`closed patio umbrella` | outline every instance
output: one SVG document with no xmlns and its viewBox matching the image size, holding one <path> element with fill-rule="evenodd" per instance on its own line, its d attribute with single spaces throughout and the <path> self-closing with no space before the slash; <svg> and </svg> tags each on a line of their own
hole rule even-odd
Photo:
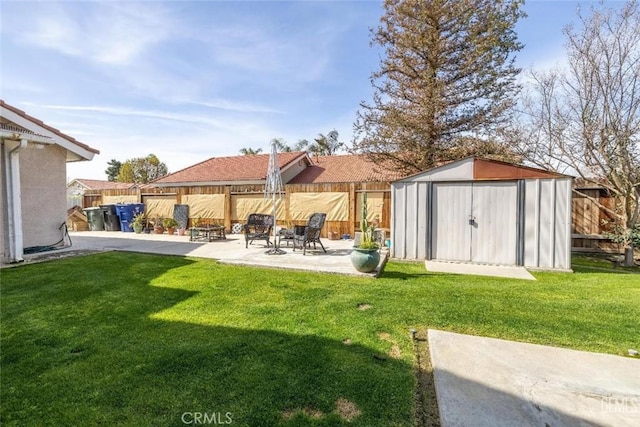
<svg viewBox="0 0 640 427">
<path fill-rule="evenodd" d="M 276 236 L 276 225 L 277 219 L 276 212 L 278 200 L 284 198 L 284 190 L 278 161 L 276 141 L 275 140 L 271 142 L 271 150 L 269 160 L 264 193 L 266 198 L 271 198 L 273 207 L 273 216 L 274 220 L 273 229 L 273 235 L 274 247 L 266 251 L 265 254 L 276 255 L 284 254 L 287 252 L 279 248 Z"/>
</svg>

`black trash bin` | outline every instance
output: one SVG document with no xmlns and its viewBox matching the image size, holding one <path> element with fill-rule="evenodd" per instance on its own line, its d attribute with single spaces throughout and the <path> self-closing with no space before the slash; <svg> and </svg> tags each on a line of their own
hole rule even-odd
<svg viewBox="0 0 640 427">
<path fill-rule="evenodd" d="M 104 220 L 101 208 L 97 207 L 93 207 L 91 208 L 85 208 L 84 211 L 86 216 L 90 231 L 104 231 Z"/>
<path fill-rule="evenodd" d="M 100 205 L 100 208 L 102 211 L 104 226 L 105 231 L 120 231 L 120 227 L 121 227 L 119 218 L 116 212 L 116 204 L 106 204 L 104 205 Z"/>
</svg>

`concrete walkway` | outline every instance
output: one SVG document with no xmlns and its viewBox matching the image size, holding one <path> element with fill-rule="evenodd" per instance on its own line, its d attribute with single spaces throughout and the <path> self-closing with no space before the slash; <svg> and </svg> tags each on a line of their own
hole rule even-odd
<svg viewBox="0 0 640 427">
<path fill-rule="evenodd" d="M 528 270 L 521 266 L 511 266 L 493 265 L 477 264 L 458 262 L 454 262 L 434 261 L 425 261 L 426 269 L 431 272 L 437 272 L 459 274 L 487 276 L 508 278 L 528 280 L 536 280 L 534 276 L 530 274 Z"/>
<path fill-rule="evenodd" d="M 373 273 L 358 273 L 352 265 L 349 257 L 353 244 L 353 240 L 335 240 L 321 239 L 327 251 L 325 254 L 319 245 L 315 248 L 308 249 L 305 256 L 299 248 L 294 252 L 292 246 L 281 246 L 287 253 L 283 255 L 265 255 L 267 248 L 264 241 L 257 241 L 246 249 L 244 235 L 227 235 L 227 240 L 215 240 L 211 242 L 189 241 L 189 236 L 184 236 L 161 234 L 144 234 L 98 231 L 70 232 L 72 246 L 55 252 L 62 253 L 68 251 L 102 251 L 115 250 L 139 252 L 156 254 L 188 256 L 215 259 L 222 263 L 248 265 L 310 271 L 374 277 L 379 274 L 379 270 Z M 24 260 L 29 262 L 49 253 L 26 255 Z"/>
<path fill-rule="evenodd" d="M 640 360 L 618 356 L 580 351 L 430 330 L 428 334 L 437 397 L 442 427 L 501 426 L 640 426 Z"/>
</svg>

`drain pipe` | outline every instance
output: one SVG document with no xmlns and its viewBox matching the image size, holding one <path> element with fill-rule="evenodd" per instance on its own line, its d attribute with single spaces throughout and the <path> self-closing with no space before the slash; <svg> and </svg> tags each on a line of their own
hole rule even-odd
<svg viewBox="0 0 640 427">
<path fill-rule="evenodd" d="M 27 147 L 28 141 L 25 139 L 21 139 L 18 145 L 7 153 L 5 159 L 7 175 L 6 173 L 7 208 L 8 214 L 7 216 L 9 240 L 9 262 L 15 263 L 24 261 L 23 256 L 23 236 L 21 212 L 21 193 L 20 182 L 19 159 L 19 151 Z"/>
</svg>

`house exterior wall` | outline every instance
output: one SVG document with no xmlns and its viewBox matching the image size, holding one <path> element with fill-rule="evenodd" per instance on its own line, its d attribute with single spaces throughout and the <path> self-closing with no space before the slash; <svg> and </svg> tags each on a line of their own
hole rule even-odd
<svg viewBox="0 0 640 427">
<path fill-rule="evenodd" d="M 85 192 L 85 188 L 80 185 L 76 183 L 67 187 L 66 191 L 67 209 L 71 208 L 75 206 L 79 206 L 82 207 L 83 200 L 83 196 Z"/>
<path fill-rule="evenodd" d="M 303 160 L 299 160 L 299 161 L 292 165 L 287 169 L 281 172 L 281 177 L 283 184 L 287 183 L 299 174 L 308 167 L 307 163 Z"/>
<path fill-rule="evenodd" d="M 48 245 L 58 242 L 62 238 L 62 233 L 59 227 L 66 219 L 66 150 L 58 145 L 48 145 L 41 148 L 28 147 L 20 152 L 20 172 L 22 203 L 23 241 L 24 247 Z"/>
<path fill-rule="evenodd" d="M 7 223 L 8 195 L 7 197 L 6 186 L 4 179 L 5 170 L 0 169 L 0 222 L 0 261 L 6 261 L 8 256 L 9 250 L 8 230 L 6 229 Z M 0 145 L 0 164 L 1 168 L 5 168 L 5 154 L 4 145 Z"/>
</svg>

